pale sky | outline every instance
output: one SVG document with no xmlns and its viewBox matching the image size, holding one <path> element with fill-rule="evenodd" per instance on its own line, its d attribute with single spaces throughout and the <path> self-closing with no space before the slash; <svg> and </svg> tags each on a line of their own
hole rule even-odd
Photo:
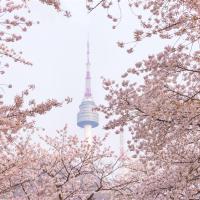
<svg viewBox="0 0 200 200">
<path fill-rule="evenodd" d="M 160 51 L 165 44 L 159 40 L 150 39 L 138 44 L 133 54 L 127 54 L 126 51 L 117 47 L 116 42 L 120 40 L 124 40 L 128 41 L 132 40 L 133 30 L 139 28 L 137 21 L 128 8 L 124 3 L 122 21 L 116 30 L 112 30 L 112 24 L 106 17 L 106 11 L 99 7 L 88 15 L 85 8 L 85 0 L 63 0 L 64 6 L 72 12 L 72 18 L 66 18 L 51 8 L 34 1 L 30 4 L 31 14 L 26 16 L 40 21 L 39 25 L 35 24 L 28 32 L 23 35 L 23 40 L 15 44 L 16 48 L 23 51 L 26 58 L 32 61 L 34 65 L 31 67 L 16 64 L 8 70 L 2 81 L 4 83 L 12 83 L 14 87 L 10 90 L 6 90 L 5 97 L 6 101 L 10 102 L 14 94 L 23 90 L 30 84 L 35 84 L 36 88 L 32 94 L 38 102 L 43 101 L 49 98 L 54 98 L 61 100 L 68 96 L 73 98 L 73 102 L 61 108 L 55 109 L 46 115 L 37 118 L 37 126 L 46 128 L 47 134 L 52 135 L 56 134 L 55 130 L 62 128 L 66 122 L 69 128 L 69 132 L 78 134 L 83 136 L 83 131 L 76 126 L 76 116 L 78 111 L 78 107 L 82 99 L 85 85 L 84 81 L 86 66 L 86 43 L 89 32 L 90 44 L 90 52 L 92 80 L 92 90 L 94 99 L 97 105 L 104 102 L 104 91 L 101 85 L 101 76 L 119 81 L 122 74 L 130 67 L 148 55 Z M 100 126 L 93 131 L 97 134 L 103 135 L 102 125 L 106 122 L 101 115 L 100 120 Z M 110 141 L 112 145 L 117 136 L 113 136 Z"/>
</svg>

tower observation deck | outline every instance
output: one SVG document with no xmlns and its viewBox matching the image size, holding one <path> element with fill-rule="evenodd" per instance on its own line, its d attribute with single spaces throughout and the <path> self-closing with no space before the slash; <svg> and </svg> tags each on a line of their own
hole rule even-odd
<svg viewBox="0 0 200 200">
<path fill-rule="evenodd" d="M 85 81 L 85 90 L 84 97 L 79 107 L 79 111 L 77 117 L 77 125 L 82 128 L 84 129 L 85 137 L 89 141 L 87 142 L 92 143 L 92 128 L 94 128 L 98 126 L 98 114 L 97 112 L 93 110 L 96 106 L 94 101 L 93 101 L 91 89 L 91 80 L 90 69 L 89 50 L 89 42 L 87 42 L 87 61 L 86 65 L 87 67 Z"/>
</svg>

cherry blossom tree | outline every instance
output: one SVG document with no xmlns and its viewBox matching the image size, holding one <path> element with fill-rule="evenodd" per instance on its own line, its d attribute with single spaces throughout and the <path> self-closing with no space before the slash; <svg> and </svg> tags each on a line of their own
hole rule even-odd
<svg viewBox="0 0 200 200">
<path fill-rule="evenodd" d="M 12 43 L 18 42 L 18 41 L 22 39 L 22 33 L 27 31 L 35 22 L 34 22 L 30 19 L 28 19 L 28 15 L 31 11 L 29 8 L 28 3 L 29 5 L 30 0 L 19 0 L 15 1 L 11 0 L 2 0 L 0 4 L 0 20 L 1 18 L 0 25 L 0 53 L 2 57 L 6 57 L 10 58 L 15 62 L 19 62 L 28 65 L 32 65 L 32 63 L 21 56 L 22 52 L 17 53 L 12 47 Z M 56 0 L 37 0 L 40 2 L 47 5 L 52 7 L 59 12 L 64 14 L 65 16 L 70 17 L 70 13 L 69 11 L 65 11 L 62 9 L 60 1 Z M 4 68 L 9 66 L 8 62 L 4 63 Z M 26 11 L 27 15 L 25 17 L 22 11 Z M 6 71 L 1 71 L 2 74 Z"/>
<path fill-rule="evenodd" d="M 136 199 L 200 199 L 200 145 L 199 141 L 200 137 L 199 111 L 200 93 L 200 87 L 199 83 L 200 75 L 200 60 L 199 41 L 200 35 L 199 28 L 200 20 L 199 16 L 200 12 L 200 1 L 166 0 L 157 0 L 139 1 L 133 0 L 128 2 L 130 9 L 142 25 L 134 32 L 132 41 L 127 42 L 121 41 L 117 43 L 120 48 L 127 48 L 127 53 L 132 53 L 136 50 L 135 45 L 147 38 L 158 38 L 167 40 L 174 45 L 165 46 L 164 50 L 155 55 L 149 55 L 148 58 L 134 64 L 134 67 L 128 69 L 122 76 L 123 80 L 120 84 L 108 79 L 103 79 L 103 84 L 104 88 L 107 92 L 106 99 L 108 104 L 100 106 L 100 109 L 109 120 L 105 128 L 108 129 L 115 129 L 116 133 L 127 130 L 131 133 L 132 138 L 128 143 L 129 149 L 133 152 L 133 156 L 143 166 L 137 170 L 140 175 L 140 180 L 134 186 Z M 95 12 L 95 9 L 102 7 L 107 10 L 108 16 L 114 24 L 115 29 L 122 16 L 122 5 L 125 1 L 106 1 L 87 1 L 87 5 L 90 12 Z M 119 7 L 120 13 L 118 17 L 111 15 L 112 10 L 116 5 Z M 141 82 L 134 82 L 134 77 L 139 76 L 143 79 Z"/>
<path fill-rule="evenodd" d="M 21 56 L 22 52 L 17 53 L 12 47 L 12 44 L 18 42 L 22 39 L 22 33 L 27 31 L 34 23 L 34 22 L 27 18 L 29 17 L 24 17 L 24 11 L 27 11 L 27 15 L 30 11 L 28 5 L 30 1 L 22 0 L 15 1 L 11 0 L 4 0 L 0 2 L 0 48 L 1 60 L 0 62 L 1 66 L 0 75 L 4 75 L 7 67 L 11 64 L 14 65 L 13 61 L 15 62 L 19 62 L 26 65 L 32 65 L 31 61 L 28 61 Z M 27 89 L 23 91 L 21 95 L 15 95 L 12 105 L 5 105 L 3 98 L 3 93 L 1 93 L 0 98 L 1 99 L 0 104 L 1 104 L 0 108 L 1 112 L 0 117 L 0 129 L 1 133 L 0 138 L 2 136 L 12 141 L 13 139 L 10 134 L 16 133 L 22 129 L 30 129 L 34 128 L 34 120 L 30 120 L 37 115 L 41 115 L 52 109 L 54 107 L 62 106 L 63 102 L 59 102 L 53 99 L 50 99 L 43 103 L 37 104 L 34 99 L 28 102 L 24 102 L 24 98 L 29 94 L 30 90 L 34 89 L 34 85 L 30 85 Z M 56 0 L 41 0 L 40 2 L 47 4 L 49 6 L 53 6 L 56 10 L 60 12 L 65 12 L 62 10 L 60 2 Z M 3 86 L 7 86 L 3 83 L 0 85 L 3 91 Z M 65 101 L 69 103 L 71 101 L 68 97 Z M 7 88 L 11 88 L 12 86 L 10 83 Z M 30 106 L 25 106 L 28 104 Z"/>
<path fill-rule="evenodd" d="M 129 199 L 133 199 L 131 185 L 133 182 L 137 181 L 137 177 L 132 173 L 130 171 L 127 177 L 128 164 L 131 160 L 127 157 L 123 157 L 115 156 L 113 151 L 109 148 L 104 146 L 106 138 L 101 139 L 94 137 L 93 144 L 91 145 L 86 141 L 82 141 L 77 138 L 77 136 L 67 135 L 66 127 L 62 130 L 57 132 L 57 136 L 54 138 L 46 137 L 42 140 L 49 145 L 47 149 L 31 144 L 28 140 L 20 141 L 16 144 L 17 146 L 16 152 L 11 151 L 13 156 L 17 156 L 13 159 L 13 163 L 7 166 L 7 161 L 5 161 L 5 166 L 1 166 L 2 177 L 0 187 L 0 198 L 5 199 L 76 199 L 80 199 L 89 200 L 98 198 Z"/>
<path fill-rule="evenodd" d="M 11 84 L 8 85 L 1 83 L 0 106 L 0 156 L 1 160 L 0 167 L 0 187 L 1 193 L 5 193 L 11 189 L 27 182 L 27 176 L 23 177 L 22 171 L 26 169 L 27 173 L 31 176 L 31 171 L 27 170 L 31 168 L 31 162 L 34 163 L 35 158 L 31 151 L 32 146 L 29 145 L 28 132 L 35 132 L 35 116 L 42 115 L 49 111 L 53 108 L 62 106 L 64 102 L 68 103 L 72 100 L 68 98 L 61 103 L 54 99 L 50 99 L 45 102 L 40 103 L 36 103 L 35 99 L 29 100 L 27 97 L 34 88 L 34 84 L 29 86 L 19 95 L 17 95 L 13 98 L 13 102 L 10 106 L 6 104 L 3 99 L 3 91 L 5 87 L 12 88 Z M 21 56 L 22 52 L 18 53 L 12 48 L 12 44 L 22 39 L 22 33 L 27 31 L 33 24 L 33 22 L 23 16 L 20 16 L 20 12 L 25 10 L 29 11 L 27 6 L 29 1 L 21 0 L 17 1 L 7 0 L 0 1 L 0 16 L 1 20 L 0 25 L 0 37 L 1 69 L 0 74 L 5 75 L 5 69 L 15 62 L 19 62 L 26 65 L 30 65 L 32 64 Z M 62 10 L 58 1 L 40 1 L 53 6 L 58 11 L 62 11 Z M 18 176 L 18 181 L 14 178 Z"/>
</svg>

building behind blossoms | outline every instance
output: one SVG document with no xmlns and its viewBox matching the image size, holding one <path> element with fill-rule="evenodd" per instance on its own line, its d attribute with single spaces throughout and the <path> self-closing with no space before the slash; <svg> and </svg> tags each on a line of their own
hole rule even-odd
<svg viewBox="0 0 200 200">
<path fill-rule="evenodd" d="M 79 111 L 77 117 L 77 125 L 82 128 L 84 129 L 84 135 L 86 140 L 88 140 L 88 143 L 92 144 L 92 140 L 93 136 L 92 129 L 97 127 L 99 124 L 99 119 L 98 114 L 94 109 L 96 106 L 92 96 L 91 83 L 91 79 L 90 64 L 91 66 L 90 60 L 89 53 L 90 55 L 89 46 L 89 40 L 87 43 L 87 58 L 86 67 L 85 86 L 85 91 L 83 99 L 79 107 Z M 96 192 L 94 195 L 94 200 L 111 200 L 111 196 L 109 193 L 105 192 Z M 98 180 L 94 180 L 94 184 L 92 185 L 91 186 L 90 190 L 93 191 L 95 191 L 96 190 L 95 185 L 95 181 L 97 184 Z M 82 184 L 84 185 L 85 176 L 82 180 L 83 182 Z"/>
</svg>

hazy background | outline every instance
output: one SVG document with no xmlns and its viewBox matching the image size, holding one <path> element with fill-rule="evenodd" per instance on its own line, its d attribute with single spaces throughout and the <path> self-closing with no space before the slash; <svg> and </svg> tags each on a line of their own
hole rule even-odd
<svg viewBox="0 0 200 200">
<path fill-rule="evenodd" d="M 136 62 L 144 58 L 148 55 L 160 51 L 165 43 L 155 39 L 150 39 L 138 44 L 133 54 L 127 54 L 125 50 L 117 47 L 116 42 L 120 40 L 132 41 L 133 30 L 139 28 L 138 22 L 125 3 L 122 8 L 122 21 L 115 31 L 112 28 L 112 24 L 106 16 L 106 11 L 99 7 L 95 9 L 92 13 L 88 15 L 85 6 L 85 0 L 63 0 L 64 8 L 69 9 L 72 14 L 71 18 L 64 17 L 53 9 L 35 1 L 30 4 L 31 14 L 24 13 L 24 15 L 31 18 L 35 21 L 40 21 L 39 25 L 35 24 L 28 32 L 23 34 L 23 40 L 15 44 L 17 50 L 24 52 L 24 57 L 32 61 L 34 65 L 31 67 L 16 64 L 7 70 L 6 74 L 3 78 L 2 83 L 12 83 L 14 87 L 10 90 L 6 90 L 5 97 L 7 102 L 11 102 L 13 95 L 25 89 L 28 84 L 35 84 L 36 90 L 30 95 L 36 98 L 37 102 L 44 101 L 49 98 L 54 98 L 61 100 L 68 96 L 73 98 L 73 102 L 70 104 L 61 108 L 53 110 L 46 115 L 37 118 L 37 126 L 46 128 L 46 133 L 50 135 L 56 135 L 55 130 L 62 128 L 67 122 L 69 132 L 83 136 L 83 131 L 76 126 L 76 117 L 83 95 L 85 83 L 84 82 L 85 75 L 86 51 L 86 43 L 89 32 L 90 44 L 90 54 L 92 79 L 92 90 L 95 102 L 99 104 L 104 102 L 104 91 L 101 84 L 101 76 L 119 81 L 122 74 Z M 94 134 L 103 135 L 102 127 L 106 121 L 100 115 L 100 126 L 94 130 Z M 114 135 L 108 140 L 112 146 L 119 147 L 118 136 Z"/>
</svg>

